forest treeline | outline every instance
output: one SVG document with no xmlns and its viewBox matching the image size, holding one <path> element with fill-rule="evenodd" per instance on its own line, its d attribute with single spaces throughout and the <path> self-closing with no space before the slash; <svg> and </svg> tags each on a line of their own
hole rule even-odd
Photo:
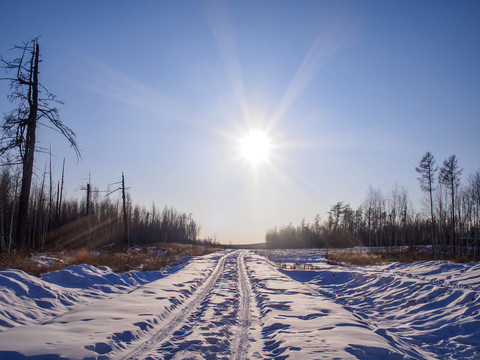
<svg viewBox="0 0 480 360">
<path fill-rule="evenodd" d="M 200 225 L 193 219 L 191 214 L 186 214 L 169 207 L 158 209 L 153 204 L 151 210 L 133 203 L 127 191 L 124 211 L 122 196 L 99 190 L 89 185 L 82 187 L 84 195 L 82 199 L 63 199 L 63 186 L 61 180 L 55 181 L 47 171 L 32 186 L 30 205 L 28 209 L 26 235 L 28 250 L 54 250 L 84 248 L 94 249 L 107 245 L 142 245 L 163 242 L 197 244 L 214 244 L 214 239 L 198 240 Z M 0 252 L 16 249 L 15 236 L 21 174 L 18 168 L 3 166 L 0 175 Z"/>
<path fill-rule="evenodd" d="M 113 191 L 100 192 L 89 184 L 81 189 L 85 191 L 83 199 L 63 199 L 64 171 L 60 179 L 54 181 L 51 160 L 43 173 L 34 177 L 34 155 L 39 151 L 48 152 L 38 147 L 36 130 L 39 125 L 55 130 L 64 136 L 80 159 L 81 154 L 73 131 L 61 122 L 56 105 L 63 104 L 39 80 L 41 59 L 38 38 L 12 48 L 18 56 L 9 61 L 0 56 L 0 68 L 5 69 L 6 77 L 0 78 L 10 82 L 10 91 L 7 96 L 14 108 L 5 115 L 1 128 L 0 145 L 0 224 L 0 251 L 20 250 L 55 249 L 87 247 L 96 248 L 110 244 L 130 245 L 163 242 L 198 243 L 199 226 L 191 216 L 167 207 L 160 211 L 154 207 L 150 210 L 133 204 L 127 191 L 123 174 L 119 187 Z M 363 203 L 355 210 L 347 202 L 338 202 L 331 206 L 327 219 L 323 221 L 318 215 L 312 225 L 303 221 L 299 226 L 290 225 L 268 230 L 266 236 L 267 245 L 271 248 L 341 247 L 358 245 L 373 246 L 433 245 L 432 249 L 457 253 L 474 252 L 476 257 L 479 252 L 480 170 L 461 183 L 462 170 L 455 155 L 445 160 L 439 169 L 432 154 L 428 151 L 421 159 L 416 169 L 421 189 L 426 194 L 427 206 L 421 211 L 414 211 L 406 189 L 396 185 L 387 195 L 376 189 L 370 188 Z M 116 201 L 111 200 L 115 191 L 119 195 Z M 205 239 L 202 243 L 214 243 L 213 239 Z"/>
<path fill-rule="evenodd" d="M 11 49 L 17 54 L 11 61 L 0 56 L 0 68 L 5 70 L 5 76 L 0 79 L 10 82 L 10 92 L 6 95 L 14 108 L 4 116 L 0 134 L 0 252 L 16 249 L 22 252 L 33 250 L 53 250 L 79 248 L 96 248 L 107 245 L 118 244 L 125 246 L 162 242 L 193 243 L 213 243 L 211 239 L 201 241 L 197 239 L 200 227 L 191 216 L 177 211 L 172 208 L 165 208 L 160 211 L 153 206 L 151 210 L 133 204 L 127 191 L 123 174 L 119 187 L 115 190 L 102 192 L 92 188 L 90 183 L 80 189 L 86 191 L 83 200 L 71 199 L 64 199 L 64 169 L 60 180 L 54 181 L 52 169 L 52 154 L 50 149 L 50 163 L 45 165 L 44 175 L 34 173 L 35 154 L 39 152 L 48 153 L 47 149 L 41 148 L 37 140 L 37 129 L 40 125 L 58 132 L 69 142 L 79 160 L 81 155 L 74 132 L 61 121 L 57 107 L 63 103 L 40 82 L 40 66 L 42 62 L 38 37 Z M 122 196 L 116 201 L 111 200 L 114 193 L 118 193 Z"/>
<path fill-rule="evenodd" d="M 297 226 L 291 224 L 267 230 L 266 243 L 269 248 L 301 248 L 321 247 L 333 248 L 358 246 L 383 247 L 432 245 L 433 251 L 479 256 L 480 184 L 480 169 L 471 175 L 462 184 L 461 179 L 462 169 L 459 168 L 457 156 L 453 155 L 444 161 L 441 167 L 435 166 L 435 159 L 431 153 L 427 152 L 420 161 L 416 170 L 420 186 L 425 195 L 425 207 L 417 211 L 413 207 L 406 188 L 396 185 L 387 194 L 378 189 L 370 187 L 362 204 L 356 208 L 352 208 L 349 203 L 341 201 L 332 205 L 325 220 L 317 215 L 312 223 L 308 223 L 304 220 Z"/>
</svg>

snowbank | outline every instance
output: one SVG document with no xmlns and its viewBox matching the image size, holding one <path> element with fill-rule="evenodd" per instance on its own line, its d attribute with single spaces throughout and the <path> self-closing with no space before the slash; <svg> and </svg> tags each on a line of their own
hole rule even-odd
<svg viewBox="0 0 480 360">
<path fill-rule="evenodd" d="M 0 271 L 0 331 L 20 325 L 34 324 L 66 312 L 75 307 L 81 306 L 106 297 L 113 294 L 119 295 L 132 290 L 139 286 L 164 277 L 165 273 L 160 271 L 146 272 L 139 272 L 135 271 L 122 274 L 115 273 L 108 267 L 97 268 L 89 265 L 76 265 L 46 274 L 39 278 L 27 274 L 19 270 L 8 270 Z"/>
<path fill-rule="evenodd" d="M 475 359 L 480 358 L 480 263 L 465 263 L 461 264 L 442 261 L 422 261 L 413 263 L 393 263 L 385 265 L 359 266 L 342 267 L 330 265 L 325 262 L 316 262 L 319 268 L 315 271 L 283 270 L 283 273 L 293 279 L 309 286 L 320 294 L 329 298 L 367 324 L 372 330 L 386 338 L 394 347 L 403 349 L 413 358 L 450 358 Z M 297 250 L 297 259 L 301 258 L 301 251 Z M 287 261 L 290 256 L 282 259 Z M 281 255 L 277 259 L 282 261 Z"/>
</svg>

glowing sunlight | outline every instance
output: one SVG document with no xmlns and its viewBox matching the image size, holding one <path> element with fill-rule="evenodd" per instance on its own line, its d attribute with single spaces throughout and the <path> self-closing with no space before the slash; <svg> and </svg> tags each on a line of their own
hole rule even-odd
<svg viewBox="0 0 480 360">
<path fill-rule="evenodd" d="M 248 162 L 252 165 L 256 166 L 269 160 L 271 153 L 272 144 L 270 139 L 268 135 L 264 132 L 257 130 L 252 130 L 244 135 L 239 141 L 240 149 L 241 156 Z"/>
</svg>

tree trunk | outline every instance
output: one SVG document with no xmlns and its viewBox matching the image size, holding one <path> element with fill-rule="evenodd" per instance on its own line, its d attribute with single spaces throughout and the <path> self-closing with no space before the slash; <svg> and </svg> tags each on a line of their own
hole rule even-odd
<svg viewBox="0 0 480 360">
<path fill-rule="evenodd" d="M 433 201 L 432 186 L 430 182 L 430 188 L 429 192 L 430 198 L 430 204 L 431 224 L 431 233 L 432 251 L 434 256 L 436 252 L 436 248 L 437 243 L 435 235 L 435 230 L 436 230 L 434 214 L 433 205 Z"/>
<path fill-rule="evenodd" d="M 455 232 L 456 228 L 455 219 L 455 201 L 454 184 L 452 179 L 451 188 L 451 204 L 452 208 L 451 217 L 452 224 L 451 225 L 451 236 L 453 244 L 453 252 L 455 255 L 457 250 L 456 247 L 456 241 Z"/>
<path fill-rule="evenodd" d="M 90 207 L 91 191 L 91 187 L 90 183 L 87 183 L 87 187 L 86 192 L 87 190 L 86 205 L 86 215 L 88 216 L 90 213 Z"/>
<path fill-rule="evenodd" d="M 65 162 L 65 158 L 63 159 L 62 172 L 61 185 L 60 190 L 59 201 L 56 202 L 58 203 L 57 210 L 57 216 L 58 218 L 61 214 L 62 201 L 64 184 L 64 176 Z M 58 200 L 58 195 L 57 198 Z"/>
<path fill-rule="evenodd" d="M 45 239 L 46 231 L 47 233 L 49 226 L 50 228 L 52 227 L 51 222 L 52 224 L 53 214 L 53 180 L 52 167 L 52 163 L 51 159 L 52 157 L 51 150 L 51 146 L 50 148 L 50 152 L 49 171 L 49 198 L 48 215 L 48 219 L 45 225 L 45 229 L 43 235 L 43 239 Z M 45 245 L 44 243 L 43 246 Z"/>
<path fill-rule="evenodd" d="M 4 221 L 4 217 L 5 211 L 4 204 L 1 204 L 0 202 L 0 252 L 2 252 L 6 250 L 5 234 Z"/>
<path fill-rule="evenodd" d="M 37 42 L 32 55 L 32 63 L 30 75 L 30 79 L 29 94 L 28 98 L 30 107 L 27 126 L 27 130 L 25 146 L 25 151 L 22 162 L 23 168 L 21 189 L 19 203 L 16 237 L 16 243 L 20 251 L 24 251 L 26 247 L 26 233 L 30 192 L 33 172 L 34 157 L 36 138 L 37 113 L 38 107 L 38 76 L 39 54 L 39 46 Z"/>
<path fill-rule="evenodd" d="M 123 210 L 123 219 L 124 233 L 124 237 L 125 243 L 129 246 L 130 246 L 128 228 L 128 221 L 126 205 L 126 199 L 125 184 L 124 175 L 122 172 L 122 190 Z"/>
</svg>

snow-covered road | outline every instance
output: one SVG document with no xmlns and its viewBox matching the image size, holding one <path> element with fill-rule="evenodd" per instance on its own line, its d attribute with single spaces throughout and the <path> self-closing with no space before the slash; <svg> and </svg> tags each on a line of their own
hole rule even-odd
<svg viewBox="0 0 480 360">
<path fill-rule="evenodd" d="M 219 258 L 214 268 L 195 291 L 187 291 L 189 297 L 164 321 L 138 342 L 126 347 L 126 352 L 119 357 L 124 359 L 162 358 L 160 359 L 201 357 L 208 355 L 220 358 L 241 358 L 247 349 L 248 341 L 248 329 L 250 321 L 250 286 L 247 282 L 243 260 L 245 254 L 238 252 L 231 254 L 225 254 Z"/>
<path fill-rule="evenodd" d="M 7 270 L 0 273 L 0 359 L 194 359 L 399 359 L 476 358 L 480 355 L 477 329 L 480 322 L 477 298 L 478 282 L 453 283 L 444 276 L 452 268 L 434 272 L 435 263 L 430 263 L 425 271 L 389 266 L 380 267 L 339 268 L 320 262 L 316 270 L 280 270 L 276 264 L 252 251 L 238 250 L 220 252 L 197 258 L 166 272 L 115 274 L 108 269 L 99 269 L 83 265 L 48 274 L 38 279 L 16 270 Z M 416 311 L 412 301 L 424 306 L 428 290 L 434 300 L 444 301 L 440 311 L 431 304 L 423 311 Z M 431 326 L 448 328 L 436 335 Z M 455 329 L 460 329 L 464 332 L 456 339 Z M 468 280 L 477 274 L 470 273 Z"/>
</svg>

